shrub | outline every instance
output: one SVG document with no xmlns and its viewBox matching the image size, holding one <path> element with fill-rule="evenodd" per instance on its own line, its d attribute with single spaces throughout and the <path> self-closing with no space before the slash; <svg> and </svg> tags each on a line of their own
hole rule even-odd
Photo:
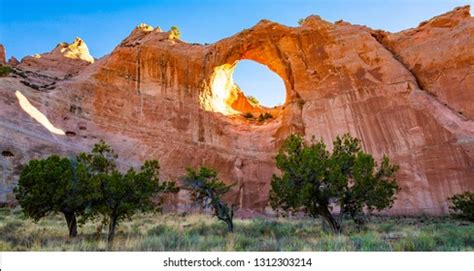
<svg viewBox="0 0 474 271">
<path fill-rule="evenodd" d="M 176 26 L 172 26 L 170 29 L 170 33 L 169 38 L 172 39 L 180 39 L 181 37 L 181 33 L 178 27 Z"/>
<path fill-rule="evenodd" d="M 243 118 L 249 119 L 253 119 L 254 117 L 252 113 L 248 112 L 247 112 L 241 116 L 245 117 Z"/>
<path fill-rule="evenodd" d="M 259 105 L 260 103 L 256 97 L 252 96 L 248 96 L 247 98 L 251 103 L 255 105 Z"/>
<path fill-rule="evenodd" d="M 455 195 L 449 199 L 453 205 L 450 207 L 451 211 L 451 215 L 456 218 L 462 219 L 470 221 L 474 221 L 474 192 L 466 192 L 459 194 Z"/>
<path fill-rule="evenodd" d="M 0 77 L 4 77 L 9 75 L 9 74 L 14 71 L 13 70 L 11 67 L 7 66 L 0 65 Z"/>
<path fill-rule="evenodd" d="M 270 113 L 266 112 L 264 114 L 260 114 L 258 118 L 258 121 L 261 122 L 262 122 L 268 119 L 272 119 L 273 117 Z"/>
<path fill-rule="evenodd" d="M 342 232 L 342 219 L 345 214 L 350 215 L 355 222 L 362 223 L 359 218 L 364 209 L 371 210 L 382 210 L 391 206 L 399 189 L 394 175 L 398 167 L 389 163 L 389 159 L 384 156 L 379 167 L 373 157 L 360 149 L 360 141 L 346 134 L 342 138 L 338 136 L 333 143 L 334 147 L 332 153 L 328 151 L 322 140 L 318 141 L 313 140 L 311 144 L 306 144 L 300 135 L 291 135 L 284 142 L 276 158 L 276 164 L 282 173 L 281 177 L 274 175 L 271 182 L 270 203 L 274 209 L 280 209 L 285 212 L 294 211 L 301 211 L 313 217 L 321 216 L 329 225 L 334 233 Z M 331 211 L 336 205 L 340 211 L 338 216 Z"/>
<path fill-rule="evenodd" d="M 216 217 L 227 224 L 227 228 L 229 232 L 233 232 L 233 206 L 229 208 L 229 207 L 226 203 L 222 201 L 221 196 L 228 192 L 232 185 L 227 185 L 225 184 L 217 178 L 217 172 L 211 168 L 201 167 L 198 171 L 191 168 L 187 168 L 187 173 L 183 178 L 183 182 L 186 188 L 191 191 L 191 197 L 194 202 L 201 204 L 203 208 L 212 208 Z"/>
</svg>

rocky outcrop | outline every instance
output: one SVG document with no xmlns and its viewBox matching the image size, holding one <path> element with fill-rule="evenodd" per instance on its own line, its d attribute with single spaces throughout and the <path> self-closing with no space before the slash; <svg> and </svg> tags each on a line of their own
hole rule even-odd
<svg viewBox="0 0 474 271">
<path fill-rule="evenodd" d="M 18 65 L 19 64 L 21 63 L 13 56 L 8 60 L 7 64 L 10 66 L 14 67 Z"/>
<path fill-rule="evenodd" d="M 50 53 L 38 54 L 23 58 L 18 67 L 25 71 L 38 72 L 49 76 L 56 77 L 59 79 L 75 75 L 85 67 L 95 62 L 94 59 L 90 54 L 86 44 L 81 38 L 76 38 L 73 42 L 69 44 L 65 42 L 58 44 Z"/>
<path fill-rule="evenodd" d="M 447 212 L 447 198 L 455 193 L 474 189 L 474 125 L 469 109 L 474 102 L 470 80 L 474 54 L 470 37 L 474 27 L 466 7 L 436 18 L 415 29 L 393 34 L 341 22 L 332 24 L 314 15 L 306 18 L 302 26 L 294 28 L 263 20 L 253 27 L 210 45 L 188 44 L 168 33 L 142 23 L 107 56 L 92 64 L 79 57 L 71 60 L 83 62 L 66 73 L 76 75 L 70 78 L 63 74 L 55 79 L 47 76 L 60 71 L 52 68 L 70 62 L 60 47 L 36 60 L 24 59 L 13 76 L 0 79 L 0 150 L 9 155 L 0 157 L 0 175 L 4 176 L 0 194 L 0 201 L 13 200 L 10 192 L 16 181 L 21 164 L 32 158 L 58 153 L 69 155 L 87 149 L 100 138 L 108 141 L 121 157 L 120 164 L 124 168 L 137 165 L 145 159 L 160 159 L 163 179 L 178 179 L 184 172 L 184 167 L 204 165 L 216 168 L 224 182 L 236 184 L 227 199 L 242 209 L 266 210 L 271 176 L 275 173 L 274 156 L 282 141 L 290 133 L 301 132 L 309 139 L 313 136 L 324 139 L 329 145 L 337 135 L 348 132 L 362 139 L 364 149 L 380 159 L 384 153 L 401 166 L 397 179 L 402 189 L 390 213 L 417 214 L 442 214 Z M 253 60 L 267 66 L 284 80 L 287 92 L 285 105 L 271 110 L 275 118 L 261 122 L 250 121 L 240 116 L 247 111 L 266 110 L 250 104 L 229 78 L 230 68 L 243 59 Z M 42 113 L 54 127 L 65 133 L 54 134 L 20 107 L 16 92 L 22 93 L 32 106 Z M 169 199 L 171 206 L 188 209 L 186 192 Z M 31 82 L 53 80 L 55 85 L 34 89 L 21 81 Z M 427 45 L 438 43 L 439 59 L 426 52 Z M 430 75 L 441 70 L 448 75 L 437 81 Z M 458 23 L 435 23 L 439 19 Z M 442 42 L 447 37 L 454 41 Z"/>
<path fill-rule="evenodd" d="M 426 91 L 461 115 L 474 119 L 474 93 L 473 89 L 474 83 L 474 57 L 472 53 L 474 46 L 474 23 L 470 15 L 468 5 L 422 23 L 416 28 L 393 34 L 380 31 L 375 35 L 413 74 L 416 78 L 420 88 Z"/>
<path fill-rule="evenodd" d="M 1 43 L 0 45 L 0 64 L 6 64 L 6 55 L 4 46 Z"/>
</svg>

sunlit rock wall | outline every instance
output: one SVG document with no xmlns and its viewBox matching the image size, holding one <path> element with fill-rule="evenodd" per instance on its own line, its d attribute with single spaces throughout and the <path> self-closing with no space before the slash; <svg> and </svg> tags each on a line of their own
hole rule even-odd
<svg viewBox="0 0 474 271">
<path fill-rule="evenodd" d="M 301 27 L 294 28 L 263 20 L 254 27 L 210 45 L 191 44 L 183 42 L 166 32 L 144 25 L 138 27 L 108 55 L 92 63 L 79 57 L 59 71 L 47 61 L 37 62 L 51 57 L 63 64 L 64 55 L 22 60 L 14 75 L 0 79 L 0 151 L 9 151 L 1 159 L 0 168 L 2 177 L 0 201 L 13 202 L 11 190 L 16 182 L 21 165 L 30 159 L 56 153 L 71 155 L 88 148 L 99 139 L 105 139 L 120 154 L 120 167 L 138 166 L 144 159 L 159 159 L 162 167 L 162 178 L 178 180 L 186 167 L 205 165 L 216 168 L 224 182 L 236 184 L 227 199 L 242 210 L 264 211 L 268 204 L 270 177 L 275 173 L 274 156 L 283 139 L 291 133 L 303 133 L 308 139 L 313 136 L 324 139 L 329 145 L 336 136 L 348 132 L 362 139 L 364 149 L 379 159 L 385 153 L 400 166 L 398 181 L 402 189 L 390 213 L 417 214 L 442 214 L 447 212 L 447 198 L 455 193 L 474 189 L 474 126 L 470 107 L 474 102 L 471 76 L 474 56 L 472 35 L 474 23 L 466 6 L 421 24 L 418 28 L 394 34 L 340 22 L 333 24 L 314 16 L 308 17 Z M 286 87 L 286 102 L 271 121 L 251 122 L 231 113 L 245 107 L 245 97 L 236 98 L 242 106 L 232 106 L 237 91 L 216 93 L 216 67 L 230 67 L 242 59 L 252 60 L 267 66 L 282 78 Z M 64 135 L 55 135 L 22 110 L 15 94 L 19 90 L 55 127 L 64 131 Z M 181 192 L 168 200 L 168 208 L 189 209 L 186 193 Z"/>
</svg>

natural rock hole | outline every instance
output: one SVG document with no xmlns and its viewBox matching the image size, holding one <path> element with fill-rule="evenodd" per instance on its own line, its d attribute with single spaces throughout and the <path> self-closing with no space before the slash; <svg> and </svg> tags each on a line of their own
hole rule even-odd
<svg viewBox="0 0 474 271">
<path fill-rule="evenodd" d="M 266 66 L 253 61 L 245 60 L 241 60 L 231 64 L 226 64 L 215 67 L 210 79 L 209 85 L 202 93 L 200 98 L 201 106 L 208 111 L 218 112 L 228 116 L 241 116 L 246 119 L 251 119 L 261 121 L 271 120 L 278 116 L 281 108 L 285 101 L 286 93 L 285 85 L 282 79 L 275 73 Z"/>
<path fill-rule="evenodd" d="M 7 150 L 3 150 L 5 151 L 2 151 L 2 156 L 7 157 L 13 157 L 14 155 L 11 151 Z"/>
<path fill-rule="evenodd" d="M 66 136 L 71 137 L 77 136 L 76 135 L 76 133 L 72 131 L 67 131 L 65 132 Z"/>
<path fill-rule="evenodd" d="M 258 103 L 262 106 L 271 108 L 283 105 L 285 101 L 286 91 L 284 82 L 280 77 L 266 66 L 250 60 L 241 60 L 236 65 L 233 75 L 234 81 L 244 93 L 247 98 L 252 97 L 256 99 Z"/>
</svg>

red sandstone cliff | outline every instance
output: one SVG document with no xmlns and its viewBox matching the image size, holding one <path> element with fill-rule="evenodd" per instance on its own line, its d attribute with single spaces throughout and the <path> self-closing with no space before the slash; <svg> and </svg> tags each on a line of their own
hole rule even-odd
<svg viewBox="0 0 474 271">
<path fill-rule="evenodd" d="M 0 202 L 13 200 L 11 192 L 19 172 L 19 165 L 32 158 L 58 153 L 71 155 L 81 150 L 87 150 L 100 138 L 108 141 L 121 157 L 120 164 L 124 167 L 137 165 L 143 159 L 154 158 L 161 160 L 163 178 L 178 178 L 187 166 L 207 165 L 216 168 L 225 182 L 237 183 L 229 199 L 244 209 L 262 210 L 266 207 L 271 175 L 276 171 L 273 158 L 280 142 L 290 133 L 297 132 L 323 139 L 329 144 L 336 135 L 348 132 L 362 139 L 364 149 L 379 158 L 385 153 L 401 166 L 398 176 L 401 191 L 391 213 L 420 213 L 441 214 L 447 211 L 446 199 L 453 194 L 467 190 L 474 191 L 474 96 L 472 71 L 474 67 L 474 21 L 469 14 L 468 6 L 434 18 L 414 29 L 392 34 L 342 22 L 333 24 L 314 16 L 307 17 L 302 26 L 294 28 L 263 20 L 254 27 L 210 45 L 188 44 L 177 39 L 166 32 L 141 24 L 108 55 L 93 64 L 85 50 L 76 50 L 86 45 L 82 40 L 78 46 L 60 45 L 50 53 L 22 60 L 12 76 L 0 79 L 0 150 L 4 155 L 0 157 L 0 175 L 4 176 L 0 188 Z M 280 108 L 274 109 L 275 119 L 261 123 L 247 121 L 239 117 L 239 110 L 251 110 L 230 80 L 233 65 L 241 59 L 250 59 L 267 66 L 281 77 L 285 83 L 287 94 L 286 103 Z M 55 134 L 33 119 L 20 105 L 17 90 L 48 119 L 50 123 L 64 132 Z M 183 208 L 186 203 L 186 195 L 182 192 L 171 201 Z"/>
<path fill-rule="evenodd" d="M 6 64 L 6 58 L 5 49 L 3 45 L 1 43 L 0 46 L 0 64 Z"/>
</svg>

